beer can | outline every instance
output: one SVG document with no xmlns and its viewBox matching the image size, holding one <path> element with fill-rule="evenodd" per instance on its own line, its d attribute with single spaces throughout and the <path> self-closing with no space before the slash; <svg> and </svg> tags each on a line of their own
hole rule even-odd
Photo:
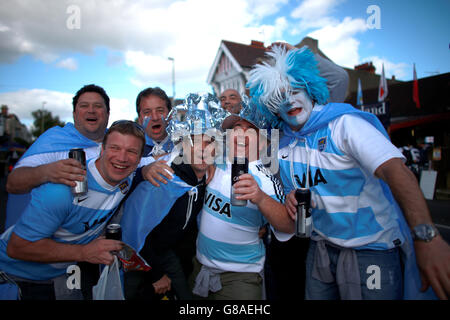
<svg viewBox="0 0 450 320">
<path fill-rule="evenodd" d="M 311 206 L 310 208 L 311 202 L 311 193 L 310 189 L 304 188 L 296 189 L 295 196 L 298 203 L 297 206 L 297 211 L 295 223 L 295 236 L 303 238 L 307 238 L 311 236 L 312 227 Z"/>
<path fill-rule="evenodd" d="M 69 158 L 75 159 L 81 163 L 83 169 L 86 170 L 86 158 L 84 150 L 80 148 L 74 148 L 76 149 L 71 149 L 69 152 Z M 88 190 L 87 182 L 86 178 L 82 181 L 74 181 L 76 182 L 76 186 L 71 188 L 73 196 L 78 196 L 86 194 Z"/>
<path fill-rule="evenodd" d="M 248 159 L 246 158 L 235 158 L 233 164 L 232 162 L 231 179 L 231 204 L 234 206 L 246 206 L 247 204 L 247 200 L 240 200 L 236 199 L 237 194 L 235 194 L 233 185 L 238 181 L 240 175 L 247 173 L 248 173 Z"/>
<path fill-rule="evenodd" d="M 119 224 L 110 224 L 106 226 L 105 238 L 108 239 L 109 239 L 121 241 L 122 239 L 122 234 L 121 225 Z"/>
</svg>

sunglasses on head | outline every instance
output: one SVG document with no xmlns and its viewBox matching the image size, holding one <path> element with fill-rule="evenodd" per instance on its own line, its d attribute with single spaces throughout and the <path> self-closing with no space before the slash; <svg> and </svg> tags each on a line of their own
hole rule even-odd
<svg viewBox="0 0 450 320">
<path fill-rule="evenodd" d="M 145 131 L 143 127 L 139 124 L 133 121 L 129 120 L 118 120 L 114 122 L 113 122 L 110 128 L 111 128 L 117 125 L 126 124 L 130 124 L 132 125 L 136 128 L 141 132 L 144 134 L 145 134 Z"/>
</svg>

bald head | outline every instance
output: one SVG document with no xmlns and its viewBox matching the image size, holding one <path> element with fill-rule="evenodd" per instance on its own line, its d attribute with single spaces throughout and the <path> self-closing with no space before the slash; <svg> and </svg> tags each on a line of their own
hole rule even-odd
<svg viewBox="0 0 450 320">
<path fill-rule="evenodd" d="M 220 96 L 220 100 L 222 108 L 223 108 L 231 113 L 235 113 L 236 114 L 240 112 L 241 108 L 241 96 L 237 90 L 231 89 L 225 89 Z"/>
</svg>

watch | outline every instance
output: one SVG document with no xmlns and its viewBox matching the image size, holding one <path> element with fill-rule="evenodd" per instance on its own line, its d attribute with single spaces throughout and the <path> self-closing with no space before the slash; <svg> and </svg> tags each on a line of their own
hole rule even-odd
<svg viewBox="0 0 450 320">
<path fill-rule="evenodd" d="M 439 233 L 438 229 L 433 225 L 429 224 L 420 224 L 416 226 L 415 226 L 412 231 L 412 236 L 413 240 L 417 240 L 426 242 L 430 242 L 433 238 L 440 234 Z"/>
</svg>

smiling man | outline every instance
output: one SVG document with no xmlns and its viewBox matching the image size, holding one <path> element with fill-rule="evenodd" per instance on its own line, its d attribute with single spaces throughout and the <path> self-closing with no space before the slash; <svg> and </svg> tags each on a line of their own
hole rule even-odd
<svg viewBox="0 0 450 320">
<path fill-rule="evenodd" d="M 206 105 L 199 102 L 190 104 L 185 102 L 187 113 L 180 121 L 177 107 L 168 127 L 168 134 L 176 144 L 167 161 L 167 166 L 173 173 L 168 181 L 158 186 L 146 181 L 140 182 L 124 203 L 122 220 L 123 240 L 135 248 L 152 267 L 152 271 L 146 272 L 137 271 L 125 273 L 124 281 L 126 299 L 150 300 L 159 298 L 169 290 L 175 294 L 179 300 L 193 299 L 186 280 L 192 269 L 192 259 L 195 254 L 195 241 L 197 234 L 197 216 L 202 208 L 205 193 L 207 172 L 214 161 L 216 141 L 213 137 L 222 135 L 209 121 L 213 118 L 220 124 L 218 117 L 211 115 L 210 103 L 207 110 L 202 108 Z"/>
<path fill-rule="evenodd" d="M 221 107 L 225 109 L 227 111 L 231 113 L 237 114 L 240 112 L 241 108 L 241 100 L 242 102 L 241 96 L 237 90 L 233 89 L 226 89 L 221 93 L 220 98 Z"/>
<path fill-rule="evenodd" d="M 8 176 L 6 187 L 9 194 L 7 206 L 7 213 L 6 228 L 10 226 L 16 222 L 20 213 L 29 200 L 29 192 L 35 187 L 48 182 L 65 184 L 69 186 L 75 186 L 75 181 L 81 181 L 85 178 L 86 172 L 76 160 L 68 158 L 68 151 L 72 148 L 83 148 L 86 154 L 86 158 L 90 159 L 99 155 L 101 147 L 101 142 L 106 132 L 110 111 L 110 100 L 104 89 L 91 83 L 81 88 L 73 98 L 73 112 L 74 124 L 68 122 L 63 128 L 56 126 L 48 130 L 39 137 L 26 152 L 17 163 L 13 171 Z"/>
<path fill-rule="evenodd" d="M 93 141 L 99 142 L 103 139 L 107 125 L 109 116 L 109 107 L 106 106 L 105 99 L 100 93 L 92 91 L 87 91 L 81 94 L 75 104 L 73 115 L 75 128 L 83 135 Z"/>
<path fill-rule="evenodd" d="M 0 238 L 0 270 L 6 273 L 9 279 L 17 283 L 21 291 L 21 299 L 26 300 L 81 299 L 81 288 L 68 286 L 69 267 L 81 262 L 96 264 L 110 264 L 114 261 L 111 252 L 122 249 L 122 242 L 99 238 L 115 210 L 128 191 L 135 171 L 140 161 L 145 141 L 144 130 L 132 121 L 121 121 L 113 124 L 104 138 L 100 157 L 87 162 L 87 180 L 89 189 L 86 195 L 74 196 L 69 186 L 62 184 L 46 183 L 33 190 L 30 203 L 25 209 L 17 223 L 6 231 Z"/>
<path fill-rule="evenodd" d="M 423 195 L 413 174 L 404 164 L 404 157 L 390 141 L 385 130 L 374 114 L 363 112 L 347 104 L 327 103 L 329 96 L 325 78 L 320 77 L 316 61 L 311 51 L 305 48 L 287 50 L 281 46 L 275 46 L 268 53 L 269 61 L 255 67 L 250 73 L 248 86 L 253 97 L 258 100 L 266 117 L 274 127 L 283 130 L 279 151 L 280 173 L 286 193 L 286 207 L 292 219 L 297 216 L 296 188 L 310 188 L 316 206 L 312 211 L 312 232 L 309 250 L 306 260 L 306 299 L 425 299 L 437 295 L 443 299 L 449 298 L 450 290 L 450 249 L 433 224 Z M 383 282 L 374 285 L 374 278 L 392 280 Z M 434 291 L 422 293 L 430 284 Z M 417 266 L 421 270 L 422 285 Z M 412 246 L 411 232 L 415 239 Z"/>
<path fill-rule="evenodd" d="M 259 236 L 260 229 L 267 223 L 272 224 L 276 236 L 282 241 L 289 239 L 283 232 L 292 232 L 294 225 L 283 205 L 284 195 L 280 182 L 260 160 L 260 154 L 267 143 L 266 136 L 260 134 L 260 129 L 268 129 L 268 124 L 257 110 L 254 103 L 242 103 L 242 108 L 239 114 L 229 114 L 222 124 L 222 129 L 227 130 L 228 158 L 226 163 L 216 165 L 214 176 L 206 189 L 205 201 L 200 216 L 196 257 L 192 279 L 195 278 L 194 295 L 219 300 L 258 300 L 263 298 L 261 273 L 265 262 L 265 248 L 262 240 Z M 231 202 L 231 187 L 232 163 L 234 157 L 245 157 L 248 161 L 248 173 L 239 176 L 238 181 L 232 185 L 238 200 L 248 200 L 245 206 L 234 206 Z"/>
<path fill-rule="evenodd" d="M 7 189 L 8 193 L 24 193 L 45 182 L 62 183 L 75 187 L 75 180 L 82 180 L 85 173 L 77 161 L 72 159 L 68 159 L 68 151 L 72 148 L 84 148 L 88 159 L 99 155 L 101 142 L 105 134 L 109 117 L 110 109 L 109 104 L 110 100 L 103 88 L 93 85 L 87 85 L 79 90 L 73 99 L 73 112 L 74 124 L 68 123 L 64 128 L 54 127 L 48 130 L 38 138 L 17 163 L 12 173 L 8 176 Z"/>
</svg>

